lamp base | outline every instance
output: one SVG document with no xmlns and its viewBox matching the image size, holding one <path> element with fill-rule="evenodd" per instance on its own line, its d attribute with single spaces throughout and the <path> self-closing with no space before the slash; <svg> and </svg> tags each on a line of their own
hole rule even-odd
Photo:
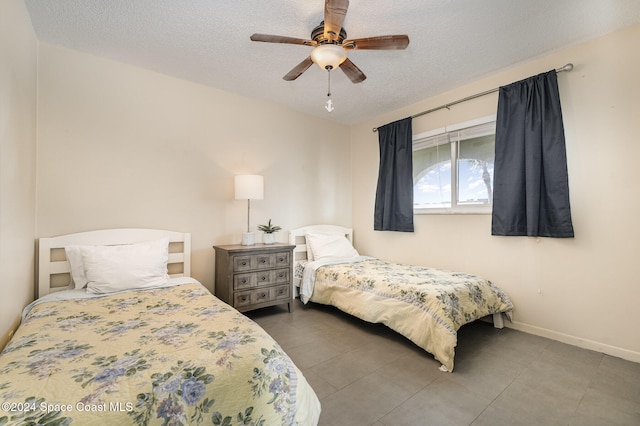
<svg viewBox="0 0 640 426">
<path fill-rule="evenodd" d="M 242 245 L 254 245 L 255 243 L 255 234 L 252 232 L 244 232 L 242 235 Z"/>
</svg>

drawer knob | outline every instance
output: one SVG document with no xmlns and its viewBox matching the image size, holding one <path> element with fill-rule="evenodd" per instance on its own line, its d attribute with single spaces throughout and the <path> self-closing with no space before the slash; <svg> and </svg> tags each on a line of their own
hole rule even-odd
<svg viewBox="0 0 640 426">
<path fill-rule="evenodd" d="M 262 264 L 266 263 L 266 260 L 265 259 L 261 259 L 260 261 Z"/>
<path fill-rule="evenodd" d="M 278 258 L 279 263 L 280 262 L 284 262 L 284 258 L 283 257 L 279 257 L 281 258 Z"/>
<path fill-rule="evenodd" d="M 245 278 L 241 279 L 241 283 L 244 284 L 248 283 L 247 282 L 247 280 L 248 279 Z"/>
<path fill-rule="evenodd" d="M 279 273 L 278 276 L 279 278 L 283 278 L 284 277 L 284 273 Z"/>
<path fill-rule="evenodd" d="M 284 289 L 279 289 L 278 293 L 281 294 L 285 293 L 284 292 Z"/>
<path fill-rule="evenodd" d="M 265 298 L 266 297 L 266 293 L 261 293 L 260 296 L 261 298 Z"/>
<path fill-rule="evenodd" d="M 241 261 L 241 266 L 246 266 L 247 264 L 246 260 L 245 262 L 244 260 L 242 263 Z"/>
<path fill-rule="evenodd" d="M 243 302 L 247 300 L 247 296 L 245 295 L 244 295 L 240 297 L 241 301 L 243 301 Z"/>
<path fill-rule="evenodd" d="M 261 276 L 261 280 L 264 281 L 268 278 L 265 276 Z"/>
</svg>

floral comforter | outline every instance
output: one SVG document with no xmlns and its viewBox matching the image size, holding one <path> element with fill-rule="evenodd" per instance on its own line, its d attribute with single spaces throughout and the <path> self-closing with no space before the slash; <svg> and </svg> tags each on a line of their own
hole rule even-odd
<svg viewBox="0 0 640 426">
<path fill-rule="evenodd" d="M 315 424 L 319 410 L 317 398 L 300 372 L 276 342 L 257 324 L 213 296 L 199 283 L 193 281 L 187 284 L 96 297 L 47 302 L 35 305 L 25 317 L 21 326 L 0 356 L 0 424 L 96 425 L 199 424 L 230 425 L 234 424 L 271 425 Z"/>
<path fill-rule="evenodd" d="M 307 263 L 303 271 L 300 292 L 302 302 L 309 301 L 336 306 L 346 312 L 369 322 L 386 324 L 432 354 L 441 362 L 447 371 L 453 371 L 455 347 L 457 343 L 457 331 L 462 325 L 491 314 L 511 311 L 513 307 L 508 297 L 500 288 L 479 276 L 424 267 L 398 264 L 363 256 L 350 260 L 321 260 Z"/>
</svg>

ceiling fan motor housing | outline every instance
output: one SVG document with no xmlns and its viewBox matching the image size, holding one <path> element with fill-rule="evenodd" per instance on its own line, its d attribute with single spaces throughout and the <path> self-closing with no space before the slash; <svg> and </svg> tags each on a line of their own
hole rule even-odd
<svg viewBox="0 0 640 426">
<path fill-rule="evenodd" d="M 311 39 L 315 41 L 319 44 L 323 44 L 330 43 L 329 40 L 324 37 L 324 20 L 319 25 L 312 30 L 311 35 Z M 347 34 L 343 27 L 341 29 L 338 38 L 333 44 L 342 44 L 343 40 L 347 38 Z"/>
</svg>

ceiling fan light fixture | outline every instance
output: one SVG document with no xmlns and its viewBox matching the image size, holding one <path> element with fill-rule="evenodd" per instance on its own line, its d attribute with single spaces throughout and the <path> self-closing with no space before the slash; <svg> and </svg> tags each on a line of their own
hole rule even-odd
<svg viewBox="0 0 640 426">
<path fill-rule="evenodd" d="M 329 70 L 338 68 L 347 58 L 346 52 L 340 45 L 334 44 L 324 44 L 314 48 L 311 54 L 311 58 L 322 70 L 329 69 Z"/>
</svg>

